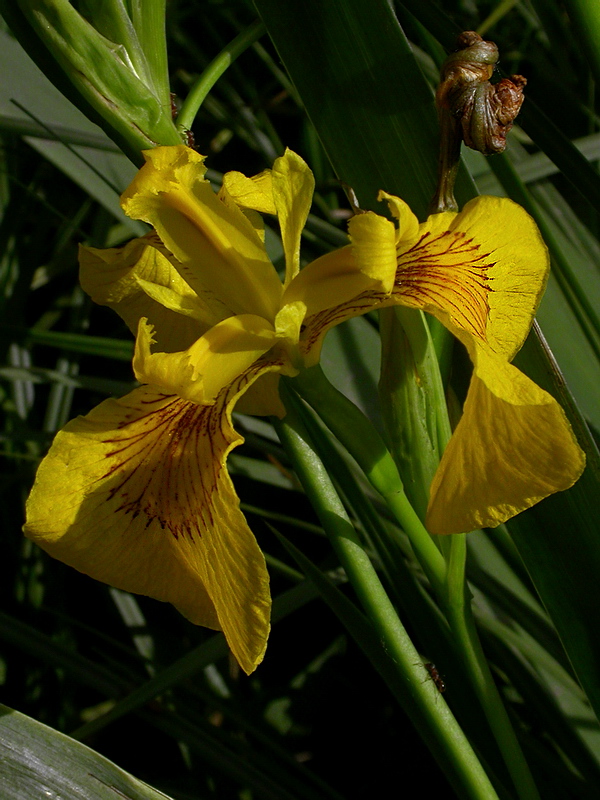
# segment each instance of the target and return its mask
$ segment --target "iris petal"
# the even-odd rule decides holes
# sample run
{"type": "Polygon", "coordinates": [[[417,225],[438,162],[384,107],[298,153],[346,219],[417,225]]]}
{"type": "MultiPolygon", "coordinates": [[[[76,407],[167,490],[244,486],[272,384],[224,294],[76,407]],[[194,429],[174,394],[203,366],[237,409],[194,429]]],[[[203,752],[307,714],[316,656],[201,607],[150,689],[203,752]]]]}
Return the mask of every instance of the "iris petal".
{"type": "Polygon", "coordinates": [[[273,197],[273,187],[271,170],[265,170],[254,177],[247,177],[240,172],[232,171],[224,174],[222,188],[219,194],[225,193],[241,207],[263,213],[275,215],[277,211],[273,197]]]}
{"type": "Polygon", "coordinates": [[[300,266],[300,238],[310,210],[315,183],[312,172],[301,158],[287,148],[284,156],[276,159],[272,172],[272,181],[273,197],[280,226],[286,266],[286,275],[284,286],[288,286],[292,279],[298,274],[300,266]]]}
{"type": "Polygon", "coordinates": [[[265,353],[272,347],[276,339],[274,329],[262,318],[249,315],[239,315],[225,320],[210,329],[185,351],[176,353],[150,352],[153,342],[153,331],[145,319],[140,320],[133,363],[134,372],[139,381],[160,388],[169,393],[173,392],[185,399],[200,404],[211,404],[221,391],[245,372],[265,353]]]}
{"type": "Polygon", "coordinates": [[[302,302],[306,307],[308,316],[318,313],[323,310],[339,306],[351,300],[365,291],[378,285],[377,281],[362,272],[351,247],[345,247],[322,256],[303,268],[286,290],[283,297],[282,306],[298,302],[302,302]]]}
{"type": "Polygon", "coordinates": [[[379,288],[386,293],[392,290],[397,270],[396,245],[397,232],[393,223],[383,217],[372,212],[366,212],[353,216],[349,222],[349,235],[352,243],[354,257],[361,272],[379,283],[379,288]]]}
{"type": "Polygon", "coordinates": [[[204,177],[203,157],[187,147],[156,148],[144,153],[147,162],[122,197],[123,209],[132,217],[145,220],[155,228],[163,243],[176,259],[175,265],[185,280],[200,297],[206,290],[226,303],[231,313],[252,313],[274,320],[282,291],[281,283],[252,224],[235,204],[225,203],[217,197],[204,177]]]}
{"type": "Polygon", "coordinates": [[[270,598],[265,560],[246,522],[225,465],[228,452],[243,440],[231,427],[230,412],[237,397],[264,371],[273,366],[251,369],[223,391],[212,406],[200,406],[143,386],[120,400],[107,400],[85,417],[74,419],[59,433],[39,469],[27,506],[26,534],[54,557],[97,579],[127,591],[143,594],[172,603],[193,623],[223,630],[233,654],[247,674],[262,660],[269,629],[270,598]]]}
{"type": "Polygon", "coordinates": [[[199,323],[197,319],[186,319],[158,302],[142,289],[139,278],[160,287],[168,287],[185,301],[197,303],[197,296],[162,253],[150,243],[154,239],[152,235],[134,240],[122,247],[106,249],[80,247],[79,254],[81,285],[96,303],[110,307],[118,313],[135,335],[141,317],[146,317],[157,330],[156,339],[158,346],[167,352],[184,350],[210,326],[222,319],[204,305],[204,324],[199,323]]]}
{"type": "Polygon", "coordinates": [[[416,241],[401,243],[398,260],[398,272],[394,293],[401,304],[424,309],[435,315],[466,344],[471,337],[487,343],[493,351],[510,361],[522,345],[528,333],[545,286],[549,270],[549,261],[547,249],[532,218],[518,205],[506,198],[480,197],[469,202],[459,214],[448,212],[433,215],[420,227],[416,241]]]}
{"type": "Polygon", "coordinates": [[[585,456],[579,447],[562,408],[553,398],[512,365],[482,348],[477,348],[474,373],[463,410],[463,415],[445,451],[432,483],[426,524],[432,533],[444,534],[465,532],[481,527],[494,527],[535,504],[552,493],[569,488],[580,477],[585,465],[585,456]]]}

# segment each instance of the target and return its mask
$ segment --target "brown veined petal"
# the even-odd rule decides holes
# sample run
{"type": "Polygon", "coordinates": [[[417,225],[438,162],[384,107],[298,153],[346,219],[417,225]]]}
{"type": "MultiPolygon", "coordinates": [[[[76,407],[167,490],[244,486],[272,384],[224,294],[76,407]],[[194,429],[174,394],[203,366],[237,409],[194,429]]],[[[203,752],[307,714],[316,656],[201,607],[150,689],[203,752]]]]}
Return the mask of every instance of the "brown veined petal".
{"type": "Polygon", "coordinates": [[[527,335],[546,283],[549,267],[547,249],[534,222],[522,208],[506,198],[478,197],[468,203],[460,213],[446,212],[432,215],[419,229],[416,241],[399,241],[398,266],[394,296],[400,304],[425,310],[436,316],[465,343],[472,337],[487,344],[494,352],[508,360],[512,359],[527,335]]]}
{"type": "Polygon", "coordinates": [[[239,502],[225,465],[228,452],[243,441],[231,425],[231,411],[237,397],[259,376],[278,366],[272,363],[255,366],[220,394],[214,405],[203,407],[143,386],[119,400],[107,400],[86,416],[71,421],[58,435],[41,465],[27,505],[26,535],[53,556],[95,578],[122,589],[173,603],[192,623],[223,630],[233,654],[248,674],[262,661],[269,630],[270,598],[264,558],[239,508],[239,502]]]}
{"type": "Polygon", "coordinates": [[[197,295],[180,276],[167,258],[152,244],[155,234],[136,239],[119,248],[99,249],[81,246],[79,251],[80,271],[80,281],[83,288],[96,303],[110,307],[120,315],[135,336],[139,320],[145,316],[157,330],[156,341],[159,348],[167,353],[184,350],[200,337],[206,329],[220,320],[223,315],[207,313],[204,323],[187,315],[181,315],[153,299],[142,287],[138,280],[147,281],[158,287],[165,287],[176,293],[182,302],[197,303],[197,295]]]}
{"type": "Polygon", "coordinates": [[[464,407],[463,415],[446,448],[431,485],[431,492],[426,524],[431,533],[444,534],[466,532],[482,527],[494,527],[535,504],[550,494],[567,489],[580,477],[585,465],[585,455],[578,445],[563,410],[553,397],[539,387],[515,367],[489,351],[479,347],[475,351],[475,369],[464,407]]]}

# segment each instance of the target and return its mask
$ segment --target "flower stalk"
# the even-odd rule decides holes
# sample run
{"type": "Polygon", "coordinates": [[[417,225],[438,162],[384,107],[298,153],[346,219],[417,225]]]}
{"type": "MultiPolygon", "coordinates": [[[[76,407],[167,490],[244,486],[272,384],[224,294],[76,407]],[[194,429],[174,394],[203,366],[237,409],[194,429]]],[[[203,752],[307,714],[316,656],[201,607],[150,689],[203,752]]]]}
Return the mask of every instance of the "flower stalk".
{"type": "Polygon", "coordinates": [[[388,445],[403,480],[407,496],[421,519],[425,519],[429,496],[429,488],[451,434],[445,395],[438,362],[428,325],[423,314],[412,309],[398,307],[393,309],[384,309],[380,314],[380,329],[382,348],[382,361],[379,391],[382,416],[388,445]]]}
{"type": "Polygon", "coordinates": [[[196,80],[185,99],[177,116],[176,123],[177,130],[183,135],[190,130],[200,107],[217,81],[235,60],[249,47],[261,38],[264,34],[266,29],[262,21],[257,20],[231,41],[213,60],[196,80]]]}
{"type": "Polygon", "coordinates": [[[448,566],[446,614],[452,631],[456,648],[461,655],[462,662],[469,676],[471,685],[483,708],[489,724],[508,771],[512,778],[516,793],[520,800],[539,800],[540,795],[506,710],[495,683],[482,647],[473,617],[469,590],[465,576],[467,545],[466,534],[460,534],[451,536],[450,556],[448,566]]]}
{"type": "Polygon", "coordinates": [[[345,510],[316,451],[302,419],[301,407],[291,391],[284,386],[281,393],[288,413],[283,421],[275,421],[276,430],[292,461],[296,472],[328,536],[369,619],[400,676],[408,686],[405,708],[428,738],[435,738],[437,744],[452,767],[454,783],[462,789],[462,796],[488,800],[497,797],[495,790],[461,729],[432,681],[423,678],[423,667],[421,659],[399,618],[358,536],[346,514],[345,510]]]}
{"type": "MultiPolygon", "coordinates": [[[[453,644],[479,700],[515,785],[517,796],[523,800],[538,800],[537,790],[485,658],[473,618],[465,577],[466,555],[466,535],[458,534],[442,540],[442,550],[448,554],[447,562],[408,501],[397,469],[377,431],[359,409],[327,380],[320,367],[316,366],[291,380],[290,384],[317,412],[329,428],[361,467],[371,484],[382,496],[396,520],[408,537],[421,566],[429,579],[450,626],[453,644]]],[[[287,412],[285,424],[295,425],[290,409],[297,415],[302,411],[289,391],[283,389],[287,412]]],[[[275,425],[281,437],[282,423],[275,425]]],[[[307,478],[300,476],[304,486],[307,478]]]]}
{"type": "Polygon", "coordinates": [[[355,405],[328,381],[321,368],[318,364],[309,370],[305,370],[293,380],[293,387],[315,410],[327,426],[359,465],[372,486],[383,498],[400,526],[408,536],[419,562],[429,579],[439,598],[445,597],[446,566],[442,555],[407,498],[397,466],[376,429],[355,405]]]}

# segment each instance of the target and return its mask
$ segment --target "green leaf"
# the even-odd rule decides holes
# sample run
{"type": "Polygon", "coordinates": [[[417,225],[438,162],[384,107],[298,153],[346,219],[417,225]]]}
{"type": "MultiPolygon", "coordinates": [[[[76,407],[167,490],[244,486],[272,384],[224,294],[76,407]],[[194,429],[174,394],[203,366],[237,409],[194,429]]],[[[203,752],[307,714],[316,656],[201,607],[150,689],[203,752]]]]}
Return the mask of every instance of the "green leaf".
{"type": "Polygon", "coordinates": [[[29,800],[33,798],[54,797],[64,800],[79,800],[90,797],[99,800],[114,800],[117,796],[132,800],[169,800],[168,796],[137,779],[88,747],[49,727],[5,706],[0,706],[0,751],[2,755],[2,768],[0,772],[0,796],[14,800],[29,800]]]}
{"type": "Polygon", "coordinates": [[[600,607],[596,601],[600,559],[600,455],[585,425],[558,374],[548,369],[548,356],[543,351],[538,339],[530,336],[516,360],[517,365],[526,360],[528,371],[536,382],[557,397],[565,409],[587,456],[587,467],[579,481],[569,490],[551,496],[506,524],[544,604],[554,623],[575,671],[596,713],[600,719],[600,684],[598,680],[598,665],[600,661],[600,607]]]}
{"type": "Polygon", "coordinates": [[[17,41],[4,31],[0,31],[0,68],[4,74],[11,74],[11,80],[0,83],[0,129],[24,135],[38,136],[47,139],[54,137],[62,141],[118,152],[116,145],[57,89],[52,84],[17,41]]]}
{"type": "MultiPolygon", "coordinates": [[[[324,4],[314,0],[300,4],[275,0],[256,0],[256,5],[339,178],[354,188],[362,207],[386,213],[376,201],[379,190],[384,189],[405,199],[420,218],[424,216],[435,186],[437,164],[438,136],[432,90],[417,65],[407,40],[388,3],[334,0],[324,4]],[[311,58],[305,58],[309,47],[311,58]]],[[[459,202],[464,202],[475,191],[463,173],[458,186],[459,202]]]]}

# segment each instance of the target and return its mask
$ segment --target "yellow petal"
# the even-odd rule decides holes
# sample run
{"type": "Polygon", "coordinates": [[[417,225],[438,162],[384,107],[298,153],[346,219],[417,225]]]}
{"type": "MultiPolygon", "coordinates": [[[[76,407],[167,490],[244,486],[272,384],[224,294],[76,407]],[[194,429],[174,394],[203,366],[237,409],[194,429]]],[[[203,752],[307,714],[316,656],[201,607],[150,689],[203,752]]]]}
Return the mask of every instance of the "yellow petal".
{"type": "Polygon", "coordinates": [[[242,441],[230,425],[230,413],[237,396],[262,373],[254,369],[225,390],[214,405],[202,407],[143,387],[118,400],[107,400],[86,416],[72,421],[59,433],[40,467],[27,506],[26,534],[48,553],[92,577],[122,589],[172,603],[193,623],[223,630],[233,654],[248,674],[262,661],[269,630],[270,601],[267,572],[262,554],[239,508],[239,502],[224,464],[228,453],[242,441]]]}
{"type": "Polygon", "coordinates": [[[367,212],[356,215],[350,219],[348,227],[352,246],[353,255],[361,272],[373,280],[379,282],[380,288],[385,293],[391,291],[397,273],[397,260],[396,245],[397,233],[394,224],[383,217],[372,212],[367,212]]]}
{"type": "Polygon", "coordinates": [[[210,404],[225,387],[247,371],[276,341],[275,331],[264,319],[250,315],[241,315],[224,320],[211,328],[185,351],[175,353],[151,352],[151,347],[154,342],[152,328],[145,319],[140,320],[133,362],[133,367],[136,377],[140,382],[157,387],[168,393],[174,393],[187,400],[200,404],[210,404]]]}
{"type": "Polygon", "coordinates": [[[448,212],[433,215],[420,227],[417,241],[401,243],[394,296],[399,303],[428,311],[436,316],[468,346],[471,337],[487,344],[493,351],[509,360],[513,358],[527,335],[546,283],[549,266],[548,253],[535,223],[521,207],[506,198],[480,197],[469,202],[459,214],[448,212]]]}
{"type": "Polygon", "coordinates": [[[300,265],[300,238],[311,207],[314,188],[314,176],[302,158],[287,148],[285,154],[274,162],[272,173],[272,192],[280,226],[286,266],[285,287],[298,274],[300,265]]]}
{"type": "MultiPolygon", "coordinates": [[[[194,292],[187,292],[183,294],[169,286],[165,286],[138,277],[137,282],[141,290],[159,305],[180,315],[194,319],[201,325],[202,329],[206,329],[208,320],[205,310],[198,297],[194,292]]],[[[211,326],[218,323],[222,318],[210,318],[211,326]]]]}
{"type": "Polygon", "coordinates": [[[179,262],[178,269],[182,276],[200,297],[206,292],[223,302],[233,314],[253,313],[273,321],[278,308],[283,287],[266,253],[263,242],[238,205],[224,202],[216,196],[204,175],[203,158],[187,147],[156,147],[144,153],[147,162],[122,197],[122,206],[128,215],[149,222],[156,230],[165,246],[179,262]]]}
{"type": "Polygon", "coordinates": [[[494,527],[533,505],[552,493],[569,488],[580,477],[585,465],[585,455],[579,447],[562,408],[554,399],[513,366],[490,352],[477,347],[475,369],[461,419],[445,451],[432,483],[426,525],[432,533],[445,534],[465,532],[481,527],[494,527]]]}
{"type": "Polygon", "coordinates": [[[306,313],[306,305],[301,301],[297,301],[293,303],[288,303],[284,305],[277,315],[275,324],[276,334],[279,339],[286,340],[289,346],[296,348],[299,342],[301,330],[306,313]]]}
{"type": "Polygon", "coordinates": [[[246,178],[242,173],[233,171],[226,173],[223,177],[222,191],[227,193],[240,207],[274,215],[277,213],[273,196],[273,192],[271,170],[266,170],[255,176],[246,178]]]}
{"type": "Polygon", "coordinates": [[[106,249],[95,249],[81,246],[79,253],[81,285],[96,303],[111,307],[121,316],[132,332],[136,334],[140,318],[145,317],[157,328],[156,341],[161,350],[168,352],[186,349],[201,336],[205,329],[222,319],[204,305],[202,324],[195,319],[186,318],[166,307],[143,290],[140,280],[148,282],[158,287],[167,287],[181,298],[181,302],[197,302],[197,296],[158,249],[151,245],[152,235],[131,241],[123,247],[106,249]]]}
{"type": "Polygon", "coordinates": [[[398,221],[397,243],[408,241],[412,243],[418,236],[419,226],[418,220],[406,202],[395,196],[384,191],[380,191],[378,197],[379,201],[386,200],[391,213],[398,221]]]}
{"type": "Polygon", "coordinates": [[[385,288],[393,283],[396,270],[395,229],[391,222],[369,212],[354,217],[352,232],[353,244],[325,255],[305,267],[291,283],[285,292],[282,302],[283,307],[296,304],[307,307],[301,331],[300,349],[303,354],[304,366],[309,368],[318,362],[323,339],[328,330],[350,318],[398,301],[385,288]],[[378,242],[378,232],[383,232],[383,241],[378,242]]]}
{"type": "Polygon", "coordinates": [[[351,247],[347,246],[324,255],[304,267],[284,292],[281,306],[301,302],[306,306],[308,316],[312,315],[324,310],[342,305],[364,292],[380,285],[379,281],[367,275],[361,270],[351,247]]]}
{"type": "MultiPolygon", "coordinates": [[[[314,366],[318,362],[323,341],[328,330],[350,318],[395,302],[395,298],[382,288],[383,281],[366,273],[356,258],[356,249],[351,245],[323,256],[302,269],[285,292],[282,303],[284,307],[307,308],[300,332],[300,351],[303,357],[304,367],[314,366]]],[[[396,270],[394,258],[392,269],[396,270]]],[[[393,226],[386,220],[387,225],[393,226]]]]}

